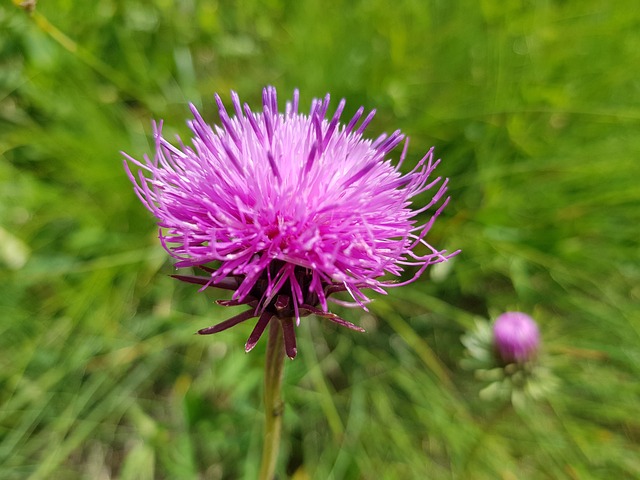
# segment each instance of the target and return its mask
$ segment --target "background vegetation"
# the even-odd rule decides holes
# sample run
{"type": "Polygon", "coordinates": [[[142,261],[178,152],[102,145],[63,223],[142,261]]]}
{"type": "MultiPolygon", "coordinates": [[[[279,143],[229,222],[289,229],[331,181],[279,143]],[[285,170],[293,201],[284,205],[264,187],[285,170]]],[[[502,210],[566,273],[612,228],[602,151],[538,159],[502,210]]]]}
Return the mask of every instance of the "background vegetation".
{"type": "Polygon", "coordinates": [[[283,100],[298,86],[304,105],[327,92],[347,100],[347,115],[362,105],[379,110],[370,135],[401,128],[411,137],[410,158],[415,162],[432,144],[443,161],[439,173],[451,177],[452,203],[430,234],[434,245],[464,250],[450,266],[375,301],[369,314],[352,309],[340,313],[367,328],[367,334],[353,333],[309,317],[299,327],[299,357],[286,365],[285,441],[278,478],[315,479],[640,479],[640,230],[640,75],[640,13],[634,0],[353,1],[41,0],[32,16],[12,2],[2,0],[0,14],[0,479],[253,479],[257,473],[262,431],[261,391],[263,342],[248,356],[242,349],[251,324],[199,339],[193,332],[230,316],[233,311],[212,304],[215,297],[168,278],[173,265],[157,243],[155,222],[135,197],[121,166],[120,149],[139,157],[150,150],[151,119],[165,119],[166,131],[187,136],[188,101],[194,102],[215,123],[212,93],[237,90],[242,99],[258,105],[263,85],[275,84],[283,100]],[[489,319],[510,308],[531,313],[540,323],[548,362],[560,384],[551,396],[521,409],[478,399],[479,381],[459,366],[465,352],[459,338],[480,318],[489,319]]]}

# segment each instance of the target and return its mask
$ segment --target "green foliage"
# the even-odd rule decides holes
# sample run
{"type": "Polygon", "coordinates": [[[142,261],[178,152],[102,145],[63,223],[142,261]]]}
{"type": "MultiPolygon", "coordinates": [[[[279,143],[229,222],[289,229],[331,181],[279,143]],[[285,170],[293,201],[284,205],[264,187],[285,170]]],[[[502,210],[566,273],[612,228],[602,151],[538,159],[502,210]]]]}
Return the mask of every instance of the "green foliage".
{"type": "Polygon", "coordinates": [[[32,15],[7,1],[0,6],[0,337],[0,478],[248,479],[257,477],[262,432],[261,388],[263,344],[247,356],[242,347],[251,327],[244,325],[212,337],[198,338],[192,332],[230,316],[233,311],[212,305],[213,296],[169,279],[172,264],[158,244],[153,220],[137,200],[121,166],[120,149],[139,157],[150,150],[151,119],[165,119],[165,132],[186,135],[187,102],[194,102],[214,122],[212,93],[234,90],[254,105],[264,85],[275,84],[283,97],[299,86],[303,104],[327,92],[348,99],[346,115],[362,106],[379,109],[371,131],[402,129],[411,137],[410,160],[415,162],[432,144],[443,159],[439,174],[451,177],[452,202],[429,236],[434,245],[464,250],[448,267],[433,269],[431,277],[377,298],[368,313],[348,309],[341,314],[368,329],[366,335],[349,332],[311,318],[299,327],[299,357],[286,365],[284,446],[279,470],[298,479],[496,479],[640,478],[640,244],[640,162],[640,85],[634,65],[640,64],[640,17],[634,1],[523,0],[464,2],[404,0],[399,2],[326,0],[283,1],[53,0],[39,2],[32,15]],[[481,318],[491,318],[508,309],[528,312],[539,322],[550,369],[559,382],[552,394],[523,410],[479,399],[480,382],[459,366],[464,350],[459,338],[481,318]]]}

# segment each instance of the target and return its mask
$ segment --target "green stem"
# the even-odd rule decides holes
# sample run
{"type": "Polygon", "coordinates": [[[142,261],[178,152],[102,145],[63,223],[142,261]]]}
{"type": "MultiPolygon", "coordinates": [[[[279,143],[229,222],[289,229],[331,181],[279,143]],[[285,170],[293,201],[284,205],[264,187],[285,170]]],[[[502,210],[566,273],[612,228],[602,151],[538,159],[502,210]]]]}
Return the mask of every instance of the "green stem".
{"type": "Polygon", "coordinates": [[[269,336],[267,346],[265,364],[264,393],[265,423],[262,459],[259,480],[273,480],[279,451],[284,403],[281,396],[281,389],[283,376],[285,352],[283,340],[283,335],[280,318],[273,318],[270,322],[269,336]]]}

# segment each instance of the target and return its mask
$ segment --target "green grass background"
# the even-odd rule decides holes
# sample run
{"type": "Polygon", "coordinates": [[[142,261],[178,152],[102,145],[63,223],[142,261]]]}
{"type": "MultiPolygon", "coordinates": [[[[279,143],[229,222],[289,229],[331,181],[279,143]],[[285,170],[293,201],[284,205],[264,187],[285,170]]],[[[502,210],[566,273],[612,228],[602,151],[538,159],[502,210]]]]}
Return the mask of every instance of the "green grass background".
{"type": "Polygon", "coordinates": [[[188,101],[194,102],[215,123],[214,91],[228,101],[230,88],[258,106],[263,85],[276,85],[282,102],[298,86],[304,105],[327,92],[347,100],[347,115],[362,105],[380,112],[369,129],[371,137],[400,128],[411,137],[410,160],[415,162],[432,144],[443,161],[438,172],[451,178],[452,202],[429,235],[433,245],[464,250],[449,267],[374,301],[369,314],[354,309],[339,312],[369,330],[362,335],[307,317],[298,330],[300,356],[286,365],[284,438],[277,478],[314,479],[640,479],[640,74],[640,15],[636,0],[341,1],[41,0],[32,16],[8,0],[0,3],[0,479],[252,479],[257,476],[262,430],[261,387],[264,341],[249,355],[242,351],[250,323],[209,338],[192,334],[235,312],[212,304],[217,297],[171,279],[172,263],[158,245],[153,217],[140,205],[123,171],[120,149],[138,157],[150,150],[151,119],[165,119],[166,133],[187,136],[188,101]],[[465,354],[459,338],[474,322],[515,308],[529,313],[540,323],[547,359],[560,383],[554,394],[521,410],[478,399],[479,383],[458,365],[465,354]]]}

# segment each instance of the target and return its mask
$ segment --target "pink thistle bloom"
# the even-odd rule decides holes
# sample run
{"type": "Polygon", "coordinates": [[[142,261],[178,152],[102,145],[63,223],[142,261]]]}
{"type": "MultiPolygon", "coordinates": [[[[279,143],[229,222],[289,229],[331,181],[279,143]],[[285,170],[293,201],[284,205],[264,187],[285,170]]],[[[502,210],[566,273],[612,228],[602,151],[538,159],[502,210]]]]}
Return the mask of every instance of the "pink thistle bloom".
{"type": "Polygon", "coordinates": [[[539,350],[540,338],[538,327],[536,323],[529,315],[519,312],[507,312],[498,316],[493,326],[494,345],[499,356],[505,363],[523,363],[533,359],[539,350]]]}
{"type": "Polygon", "coordinates": [[[199,334],[214,334],[253,317],[259,318],[245,348],[251,351],[272,318],[282,321],[286,354],[292,358],[297,354],[293,320],[313,314],[358,331],[363,329],[329,312],[328,301],[364,308],[370,300],[362,289],[385,293],[385,288],[407,284],[418,278],[430,264],[442,262],[454,255],[432,247],[424,238],[449,199],[445,197],[448,180],[429,178],[440,161],[434,161],[432,148],[408,174],[400,171],[409,142],[399,130],[371,141],[362,136],[375,111],[363,118],[362,106],[346,125],[339,121],[346,102],[342,99],[332,117],[327,116],[330,96],[312,102],[309,114],[299,113],[297,89],[283,112],[279,114],[275,87],[264,88],[262,110],[254,113],[246,103],[242,105],[237,94],[232,91],[233,117],[228,114],[219,96],[215,95],[221,126],[209,126],[192,104],[193,120],[187,122],[194,135],[191,146],[175,146],[162,136],[162,124],[154,124],[155,156],[139,161],[126,154],[125,168],[141,202],[157,217],[162,245],[177,260],[176,267],[199,267],[207,276],[175,275],[179,280],[233,291],[232,299],[217,302],[226,306],[247,304],[251,309],[215,326],[202,329],[199,334]],[[386,275],[399,276],[405,267],[418,267],[412,278],[401,283],[380,279],[386,275]],[[417,209],[411,208],[413,197],[433,189],[431,201],[417,209]],[[440,203],[427,222],[419,225],[415,217],[440,203]],[[394,166],[388,155],[405,140],[399,162],[394,166]],[[342,302],[329,296],[345,290],[354,302],[342,302]],[[128,162],[140,168],[135,176],[128,162]]]}

